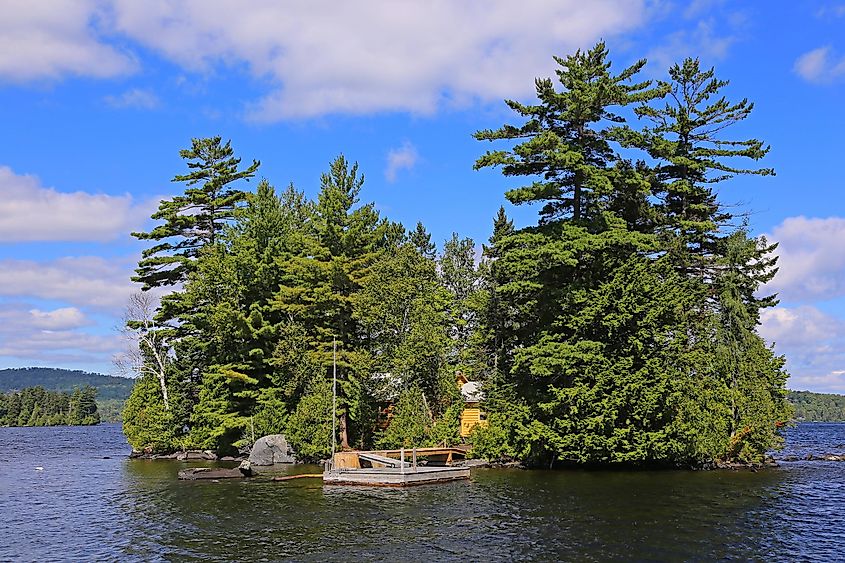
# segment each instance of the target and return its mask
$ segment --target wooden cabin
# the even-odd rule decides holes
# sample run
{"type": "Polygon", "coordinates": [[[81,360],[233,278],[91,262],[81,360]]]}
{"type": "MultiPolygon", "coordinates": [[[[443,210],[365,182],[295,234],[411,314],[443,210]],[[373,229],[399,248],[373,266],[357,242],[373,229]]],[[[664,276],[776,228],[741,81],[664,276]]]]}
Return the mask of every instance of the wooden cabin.
{"type": "Polygon", "coordinates": [[[470,381],[459,371],[456,375],[456,382],[464,400],[465,404],[460,420],[460,434],[462,438],[468,437],[471,433],[474,427],[478,425],[487,426],[486,414],[481,409],[481,403],[484,398],[479,382],[470,381]]]}

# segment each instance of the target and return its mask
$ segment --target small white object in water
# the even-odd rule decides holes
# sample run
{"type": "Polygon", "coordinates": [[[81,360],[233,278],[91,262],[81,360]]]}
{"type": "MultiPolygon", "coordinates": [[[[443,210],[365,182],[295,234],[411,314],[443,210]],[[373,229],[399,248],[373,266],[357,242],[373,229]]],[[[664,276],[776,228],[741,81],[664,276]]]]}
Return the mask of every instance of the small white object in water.
{"type": "Polygon", "coordinates": [[[44,469],[43,467],[39,466],[34,468],[36,469],[34,470],[39,471],[43,471],[44,469]]]}

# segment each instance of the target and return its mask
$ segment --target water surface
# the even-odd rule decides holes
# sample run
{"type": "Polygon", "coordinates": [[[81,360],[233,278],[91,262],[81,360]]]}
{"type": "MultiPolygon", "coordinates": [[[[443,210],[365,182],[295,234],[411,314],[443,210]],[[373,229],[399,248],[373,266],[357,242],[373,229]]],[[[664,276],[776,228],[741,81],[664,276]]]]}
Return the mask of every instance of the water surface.
{"type": "MultiPolygon", "coordinates": [[[[0,556],[0,560],[248,561],[449,560],[696,560],[833,560],[845,557],[845,462],[784,462],[780,468],[755,473],[744,471],[557,471],[475,470],[470,481],[400,490],[388,489],[325,487],[317,480],[303,479],[280,483],[256,480],[180,482],[175,478],[182,462],[127,460],[129,449],[116,424],[94,427],[0,428],[0,556]]],[[[845,452],[845,424],[802,424],[788,431],[788,446],[779,456],[845,452]]],[[[315,472],[320,468],[296,465],[289,472],[315,472]]]]}

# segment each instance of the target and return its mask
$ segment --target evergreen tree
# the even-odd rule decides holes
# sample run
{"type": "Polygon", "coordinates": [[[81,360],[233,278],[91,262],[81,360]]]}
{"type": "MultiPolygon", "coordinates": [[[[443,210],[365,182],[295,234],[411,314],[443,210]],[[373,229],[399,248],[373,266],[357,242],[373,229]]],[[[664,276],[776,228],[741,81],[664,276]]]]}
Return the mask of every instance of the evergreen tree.
{"type": "Polygon", "coordinates": [[[733,164],[739,159],[761,160],[769,151],[769,147],[758,139],[730,140],[721,137],[725,129],[746,119],[753,110],[754,104],[745,99],[735,103],[728,101],[720,92],[730,83],[715,77],[714,69],[702,70],[698,59],[688,58],[668,69],[670,80],[659,82],[659,88],[667,101],[662,107],[644,104],[634,109],[638,116],[651,124],[639,130],[620,128],[613,132],[624,146],[644,149],[657,163],[654,172],[658,188],[655,193],[661,200],[659,207],[670,258],[681,270],[704,278],[717,248],[720,229],[732,218],[718,202],[714,186],[739,174],[770,175],[775,173],[771,168],[754,169],[738,168],[733,164]]]}
{"type": "Polygon", "coordinates": [[[490,269],[496,310],[487,312],[487,323],[508,319],[497,327],[504,345],[499,388],[509,389],[514,402],[502,408],[509,413],[530,413],[531,422],[506,422],[495,415],[480,439],[491,450],[490,435],[521,441],[501,451],[520,451],[537,461],[591,463],[698,463],[719,458],[754,458],[775,444],[775,422],[783,420],[781,361],[770,354],[754,332],[758,309],[771,304],[771,298],[755,300],[754,291],[773,274],[766,244],[746,243],[742,262],[720,263],[720,232],[726,218],[708,185],[748,171],[727,166],[721,159],[741,156],[759,158],[767,151],[759,141],[729,142],[716,139],[715,132],[747,115],[750,103],[731,104],[722,99],[704,108],[698,107],[725,84],[698,70],[696,62],[672,69],[674,84],[631,83],[642,62],[611,76],[604,46],[559,60],[561,92],[555,91],[550,80],[537,80],[538,106],[507,103],[528,120],[524,126],[477,133],[480,140],[516,139],[520,142],[509,151],[487,152],[475,166],[501,166],[505,175],[541,176],[541,180],[505,194],[513,203],[542,202],[539,225],[493,238],[490,269]],[[634,131],[610,108],[643,101],[637,112],[663,123],[655,130],[634,131]],[[737,439],[741,406],[737,393],[769,395],[741,426],[748,439],[737,439]],[[647,148],[659,167],[622,159],[611,147],[617,139],[626,147],[647,148]],[[653,110],[647,102],[669,93],[683,109],[653,110]],[[730,346],[742,351],[747,363],[725,364],[730,346]],[[705,291],[705,284],[728,290],[714,300],[715,291],[705,291]],[[710,348],[710,341],[732,344],[710,348]],[[661,136],[673,131],[679,139],[661,136]],[[727,275],[732,268],[743,275],[727,275]]]}
{"type": "Polygon", "coordinates": [[[424,258],[433,259],[436,255],[436,246],[431,240],[431,236],[427,231],[422,223],[423,222],[418,222],[414,231],[409,232],[409,241],[419,252],[424,258]]]}
{"type": "Polygon", "coordinates": [[[309,239],[300,253],[279,264],[285,273],[285,278],[274,301],[274,307],[307,330],[315,356],[328,375],[333,365],[333,342],[337,345],[339,428],[342,447],[349,447],[354,431],[350,423],[364,418],[367,405],[362,379],[369,371],[363,347],[360,322],[353,317],[353,302],[372,266],[386,249],[394,247],[405,237],[404,229],[381,218],[372,203],[356,207],[364,178],[359,175],[357,163],[351,165],[342,155],[331,163],[329,171],[321,176],[321,188],[314,210],[314,237],[309,239]]]}
{"type": "Polygon", "coordinates": [[[541,203],[540,220],[542,225],[568,216],[577,226],[599,211],[593,208],[598,198],[612,188],[608,178],[608,163],[618,160],[610,146],[607,133],[600,128],[605,124],[623,122],[622,118],[614,113],[614,108],[653,98],[659,92],[648,89],[649,82],[629,82],[645,66],[645,60],[640,60],[617,75],[611,75],[606,46],[602,41],[592,49],[563,58],[554,57],[560,68],[555,72],[563,90],[556,90],[552,79],[536,79],[537,105],[526,105],[510,100],[506,104],[527,121],[521,126],[506,125],[497,130],[483,130],[474,134],[477,140],[516,140],[520,141],[511,151],[489,151],[476,162],[475,169],[498,165],[505,176],[540,176],[541,180],[508,191],[505,197],[514,204],[541,203]]]}
{"type": "Polygon", "coordinates": [[[791,417],[784,386],[788,376],[783,369],[785,359],[776,356],[756,332],[760,309],[776,304],[774,296],[761,297],[757,295],[761,285],[771,280],[776,273],[775,258],[759,258],[769,254],[777,245],[768,245],[764,239],[749,238],[745,230],[738,230],[723,240],[724,250],[720,251],[719,272],[715,281],[719,324],[715,332],[713,356],[716,360],[715,372],[723,381],[730,402],[729,443],[725,458],[747,461],[760,461],[764,452],[781,442],[776,429],[791,417]]]}
{"type": "Polygon", "coordinates": [[[237,207],[246,197],[244,192],[234,188],[231,184],[239,180],[252,178],[261,163],[255,161],[246,169],[238,170],[241,159],[235,157],[229,141],[223,144],[220,136],[202,139],[193,139],[191,148],[180,151],[180,156],[187,161],[190,173],[173,177],[173,182],[184,182],[186,186],[185,194],[163,201],[151,218],[165,222],[149,232],[137,232],[132,235],[139,239],[156,241],[155,245],[144,251],[133,280],[143,284],[144,289],[173,285],[185,281],[201,248],[214,243],[227,222],[233,218],[237,207]]]}
{"type": "Polygon", "coordinates": [[[179,440],[181,430],[178,426],[175,409],[165,409],[157,378],[152,374],[148,373],[137,378],[135,385],[125,404],[122,414],[123,422],[123,431],[129,443],[135,451],[159,452],[166,452],[182,449],[182,445],[179,440]]]}

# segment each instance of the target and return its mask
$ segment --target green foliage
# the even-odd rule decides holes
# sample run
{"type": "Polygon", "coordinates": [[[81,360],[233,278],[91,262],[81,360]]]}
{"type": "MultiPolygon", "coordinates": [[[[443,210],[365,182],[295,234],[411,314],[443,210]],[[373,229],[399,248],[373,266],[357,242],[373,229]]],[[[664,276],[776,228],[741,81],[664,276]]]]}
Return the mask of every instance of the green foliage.
{"type": "Polygon", "coordinates": [[[96,388],[98,400],[116,400],[123,401],[128,397],[134,384],[134,380],[126,377],[118,377],[80,371],[53,368],[31,367],[29,368],[12,368],[0,370],[0,393],[11,391],[18,391],[25,388],[38,386],[50,391],[62,391],[70,393],[76,388],[80,388],[87,385],[96,388]]]}
{"type": "Polygon", "coordinates": [[[181,440],[181,428],[172,410],[165,410],[158,380],[154,375],[148,374],[138,378],[132,391],[124,406],[122,414],[123,420],[123,431],[129,443],[135,451],[159,452],[167,452],[183,449],[184,445],[181,440]]]}
{"type": "Polygon", "coordinates": [[[286,438],[296,453],[297,459],[308,462],[316,462],[329,457],[331,452],[332,437],[332,389],[331,382],[326,380],[315,380],[311,389],[303,396],[288,419],[285,432],[286,438]]]}
{"type": "MultiPolygon", "coordinates": [[[[786,400],[784,362],[756,334],[761,310],[777,302],[759,291],[776,274],[774,245],[750,235],[721,204],[715,188],[738,174],[770,175],[772,170],[741,168],[742,159],[760,160],[769,150],[761,141],[726,139],[725,128],[746,119],[754,106],[746,99],[734,104],[721,94],[727,84],[692,58],[670,68],[667,80],[653,83],[637,79],[645,60],[613,73],[606,46],[602,44],[559,59],[556,80],[536,80],[537,104],[507,103],[522,123],[476,132],[477,139],[507,144],[478,158],[475,168],[498,167],[505,176],[523,179],[504,195],[512,203],[537,205],[538,223],[517,229],[501,208],[479,263],[475,242],[453,235],[438,254],[422,222],[410,231],[380,215],[373,204],[359,202],[365,178],[343,155],[331,162],[313,202],[292,186],[280,194],[264,179],[252,194],[233,189],[234,182],[252,177],[259,163],[241,171],[230,147],[218,138],[197,140],[182,154],[192,172],[174,179],[187,184],[185,194],[162,203],[154,217],[164,223],[137,237],[158,243],[144,253],[136,278],[148,287],[179,284],[156,313],[156,328],[168,341],[166,388],[174,397],[166,408],[152,378],[141,378],[127,405],[123,423],[133,448],[200,447],[226,452],[249,445],[258,435],[283,431],[303,461],[326,458],[332,442],[332,374],[337,374],[337,437],[340,447],[405,447],[457,443],[463,401],[455,386],[455,371],[484,384],[488,425],[475,428],[472,437],[474,455],[546,466],[573,464],[697,466],[720,460],[757,462],[780,442],[778,428],[792,416],[786,400]],[[380,434],[377,413],[392,403],[393,419],[380,434]]],[[[27,422],[44,418],[42,412],[10,396],[0,407],[7,418],[27,422]]]]}
{"type": "Polygon", "coordinates": [[[46,390],[40,386],[23,388],[20,392],[10,392],[6,394],[0,394],[0,426],[46,426],[69,425],[94,425],[100,423],[100,414],[98,413],[96,400],[97,390],[90,386],[75,389],[72,393],[46,390]]]}
{"type": "Polygon", "coordinates": [[[789,391],[787,400],[793,405],[795,418],[800,421],[825,422],[845,422],[845,395],[815,393],[807,391],[789,391]]]}
{"type": "Polygon", "coordinates": [[[233,218],[237,205],[246,198],[246,194],[229,185],[236,181],[253,177],[260,163],[256,160],[244,170],[238,170],[240,159],[235,157],[229,141],[223,144],[220,136],[202,139],[193,139],[191,148],[180,151],[180,156],[186,160],[190,173],[173,177],[173,182],[184,182],[187,187],[184,195],[162,201],[152,218],[164,222],[148,233],[141,232],[131,233],[138,239],[155,241],[156,245],[144,250],[133,281],[143,283],[145,289],[176,284],[185,280],[192,267],[193,261],[203,247],[214,244],[227,222],[233,218]]]}
{"type": "Polygon", "coordinates": [[[446,331],[448,295],[438,283],[434,260],[421,255],[411,244],[404,244],[393,252],[386,253],[374,264],[353,301],[353,318],[359,322],[367,340],[366,355],[367,363],[375,373],[389,374],[383,382],[375,382],[375,395],[382,400],[394,399],[391,389],[406,389],[414,385],[424,389],[432,398],[438,394],[438,380],[447,345],[446,331]],[[387,389],[379,388],[382,383],[387,384],[387,389]]]}
{"type": "Polygon", "coordinates": [[[778,426],[788,418],[782,359],[774,356],[756,333],[760,309],[775,304],[775,297],[757,298],[759,288],[777,272],[766,240],[749,239],[743,229],[725,235],[731,216],[718,203],[712,185],[742,173],[766,175],[772,171],[738,169],[727,159],[762,158],[768,150],[760,141],[728,141],[719,136],[723,129],[747,117],[753,106],[745,100],[733,105],[717,95],[726,84],[691,60],[670,69],[670,80],[654,87],[634,80],[643,60],[613,76],[604,45],[558,60],[559,92],[549,80],[537,80],[538,106],[507,102],[526,124],[476,133],[478,140],[517,140],[511,150],[488,152],[478,160],[475,167],[500,166],[505,176],[529,176],[534,182],[506,193],[511,203],[542,203],[538,225],[514,231],[500,212],[491,246],[485,249],[490,297],[485,313],[487,349],[493,348],[498,370],[494,384],[513,390],[512,400],[489,404],[489,427],[476,431],[477,450],[492,455],[512,456],[538,463],[649,464],[696,465],[719,459],[759,462],[767,450],[779,446],[778,426]],[[637,102],[636,115],[654,124],[636,131],[614,108],[637,102]],[[625,160],[618,149],[642,149],[656,165],[625,160]],[[670,101],[661,109],[653,101],[666,97],[670,101]]]}
{"type": "Polygon", "coordinates": [[[533,450],[542,443],[543,428],[541,423],[532,419],[531,409],[524,401],[518,398],[512,386],[500,385],[493,389],[485,404],[488,411],[487,418],[487,425],[476,426],[471,433],[472,453],[473,457],[491,460],[510,461],[534,461],[538,457],[533,450]]]}
{"type": "Polygon", "coordinates": [[[429,409],[424,395],[421,389],[415,386],[410,388],[402,393],[395,408],[394,415],[389,426],[377,442],[378,447],[384,449],[410,448],[427,446],[429,442],[429,435],[432,423],[432,415],[429,409]]]}
{"type": "Polygon", "coordinates": [[[6,394],[0,394],[0,426],[86,426],[100,423],[100,415],[97,411],[97,390],[89,385],[75,389],[70,393],[63,391],[49,391],[40,386],[24,388],[19,392],[13,391],[6,394]]]}

